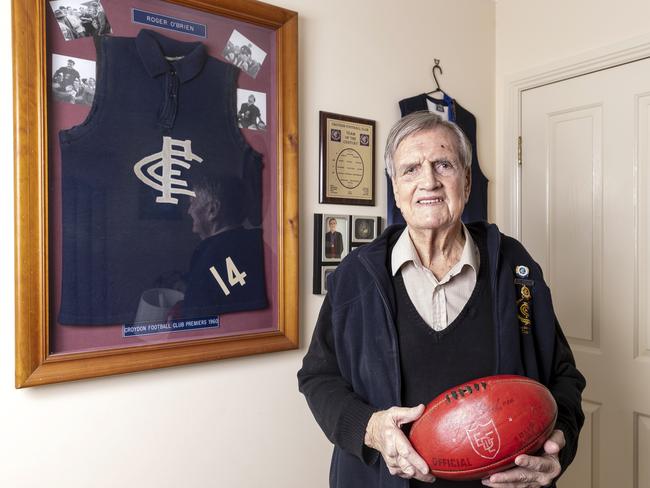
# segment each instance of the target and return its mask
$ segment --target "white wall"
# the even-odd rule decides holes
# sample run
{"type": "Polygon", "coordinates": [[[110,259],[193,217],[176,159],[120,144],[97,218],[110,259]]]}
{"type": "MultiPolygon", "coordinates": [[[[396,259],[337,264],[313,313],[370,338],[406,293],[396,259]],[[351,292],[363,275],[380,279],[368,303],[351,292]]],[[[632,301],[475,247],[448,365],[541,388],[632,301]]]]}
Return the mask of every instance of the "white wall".
{"type": "Polygon", "coordinates": [[[389,0],[273,0],[277,4],[300,12],[300,220],[301,228],[300,299],[301,350],[20,390],[14,390],[13,226],[12,146],[10,2],[0,2],[0,58],[4,67],[0,82],[0,93],[5,93],[0,104],[0,228],[4,230],[0,245],[0,483],[3,488],[34,487],[230,487],[326,487],[331,446],[319,430],[297,388],[296,377],[322,298],[311,294],[312,213],[327,212],[384,215],[385,192],[381,146],[392,123],[398,118],[397,101],[433,88],[431,70],[434,58],[440,58],[444,69],[441,85],[478,117],[479,155],[488,178],[494,178],[494,5],[491,0],[415,0],[396,2],[389,0]],[[377,120],[377,204],[376,208],[318,205],[318,110],[325,110],[377,120]]]}
{"type": "Polygon", "coordinates": [[[647,36],[650,32],[647,20],[650,16],[650,3],[646,0],[622,0],[615,2],[608,0],[496,0],[496,63],[495,68],[496,98],[496,160],[500,163],[495,167],[496,179],[492,195],[496,195],[492,218],[509,232],[511,231],[501,197],[508,189],[503,186],[509,183],[503,168],[513,162],[505,160],[504,117],[509,117],[505,89],[507,83],[533,73],[537,74],[542,67],[561,65],[563,60],[576,57],[641,36],[647,36]]]}

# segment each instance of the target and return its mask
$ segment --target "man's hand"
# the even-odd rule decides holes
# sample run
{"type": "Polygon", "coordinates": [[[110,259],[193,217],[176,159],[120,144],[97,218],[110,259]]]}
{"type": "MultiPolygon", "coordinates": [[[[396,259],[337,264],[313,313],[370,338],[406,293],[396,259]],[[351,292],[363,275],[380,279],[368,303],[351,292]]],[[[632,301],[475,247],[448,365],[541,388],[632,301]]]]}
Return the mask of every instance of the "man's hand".
{"type": "Polygon", "coordinates": [[[538,488],[550,485],[560,474],[561,468],[558,456],[559,451],[565,446],[566,442],[563,432],[555,429],[544,445],[544,454],[540,456],[520,455],[515,460],[516,467],[506,471],[491,475],[489,478],[482,481],[483,485],[493,488],[538,488]]]}
{"type": "Polygon", "coordinates": [[[385,410],[376,412],[371,416],[366,429],[365,444],[370,447],[380,452],[391,474],[409,479],[414,478],[426,482],[435,482],[435,477],[429,473],[429,469],[426,463],[416,452],[400,428],[404,424],[412,422],[418,419],[424,411],[424,404],[413,408],[395,407],[385,410]]]}

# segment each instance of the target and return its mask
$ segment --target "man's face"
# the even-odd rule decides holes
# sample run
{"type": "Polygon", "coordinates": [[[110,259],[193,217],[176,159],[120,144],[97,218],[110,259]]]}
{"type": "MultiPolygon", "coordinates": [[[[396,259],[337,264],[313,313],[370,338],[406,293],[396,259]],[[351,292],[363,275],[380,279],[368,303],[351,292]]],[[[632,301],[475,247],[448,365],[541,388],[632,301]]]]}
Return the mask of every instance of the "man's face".
{"type": "Polygon", "coordinates": [[[463,166],[454,143],[455,139],[445,127],[412,134],[400,143],[394,156],[395,175],[392,180],[396,203],[409,227],[414,230],[440,230],[459,222],[465,205],[469,196],[471,177],[469,172],[463,166]]]}
{"type": "Polygon", "coordinates": [[[68,61],[67,63],[67,67],[69,68],[73,68],[74,66],[74,62],[72,61],[68,61]]]}
{"type": "Polygon", "coordinates": [[[196,196],[190,199],[190,203],[188,209],[188,213],[193,220],[192,232],[196,233],[202,240],[210,236],[212,232],[213,219],[216,217],[216,208],[214,202],[211,201],[203,190],[199,189],[195,191],[196,196]]]}
{"type": "Polygon", "coordinates": [[[252,95],[251,94],[248,98],[249,105],[250,104],[254,104],[255,100],[255,97],[252,95]]]}
{"type": "Polygon", "coordinates": [[[330,232],[334,232],[336,231],[337,223],[335,219],[332,219],[328,221],[328,227],[330,232]]]}

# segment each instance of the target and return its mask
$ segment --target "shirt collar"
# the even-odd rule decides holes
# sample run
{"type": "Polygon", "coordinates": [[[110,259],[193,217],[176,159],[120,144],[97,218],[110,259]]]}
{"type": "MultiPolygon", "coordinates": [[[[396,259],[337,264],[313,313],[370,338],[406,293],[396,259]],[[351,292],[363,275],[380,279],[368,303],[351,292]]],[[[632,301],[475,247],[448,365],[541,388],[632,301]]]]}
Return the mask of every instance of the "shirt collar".
{"type": "MultiPolygon", "coordinates": [[[[412,262],[419,267],[423,267],[422,263],[411,239],[407,227],[402,233],[395,244],[391,256],[391,271],[393,276],[397,274],[401,267],[408,262],[412,262]]],[[[449,273],[457,274],[466,265],[471,267],[478,276],[479,262],[480,258],[478,249],[475,243],[465,225],[461,223],[465,239],[465,244],[460,259],[457,264],[452,267],[449,273]]]]}
{"type": "Polygon", "coordinates": [[[199,42],[182,42],[171,39],[151,30],[142,29],[136,39],[136,49],[149,75],[153,77],[175,70],[181,82],[189,81],[198,75],[202,69],[207,58],[207,54],[204,45],[199,42]],[[183,57],[173,64],[165,57],[183,57]]]}
{"type": "Polygon", "coordinates": [[[480,263],[480,254],[478,248],[466,226],[463,223],[462,226],[465,238],[465,243],[461,257],[457,265],[452,268],[452,271],[455,275],[454,269],[460,271],[466,265],[470,266],[478,276],[478,272],[480,263]]]}

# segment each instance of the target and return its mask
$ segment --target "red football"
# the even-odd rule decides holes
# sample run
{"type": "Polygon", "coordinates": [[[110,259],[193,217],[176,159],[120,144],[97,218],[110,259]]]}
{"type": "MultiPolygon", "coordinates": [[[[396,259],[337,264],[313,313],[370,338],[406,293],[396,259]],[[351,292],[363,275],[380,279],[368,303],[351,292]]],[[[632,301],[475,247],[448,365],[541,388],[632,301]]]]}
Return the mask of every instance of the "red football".
{"type": "Polygon", "coordinates": [[[477,379],[457,386],[444,392],[429,403],[421,417],[413,424],[409,438],[415,449],[426,462],[436,477],[452,480],[473,480],[485,478],[494,473],[514,466],[514,460],[518,455],[533,453],[541,448],[553,430],[557,415],[557,408],[554,398],[546,387],[530,378],[513,375],[497,375],[477,379]]]}

